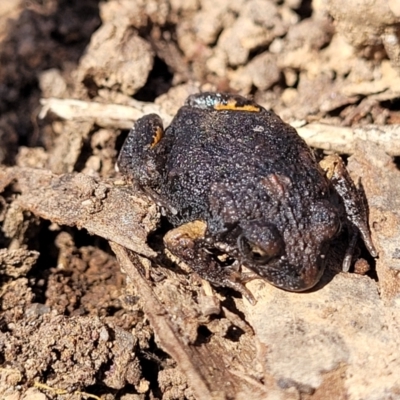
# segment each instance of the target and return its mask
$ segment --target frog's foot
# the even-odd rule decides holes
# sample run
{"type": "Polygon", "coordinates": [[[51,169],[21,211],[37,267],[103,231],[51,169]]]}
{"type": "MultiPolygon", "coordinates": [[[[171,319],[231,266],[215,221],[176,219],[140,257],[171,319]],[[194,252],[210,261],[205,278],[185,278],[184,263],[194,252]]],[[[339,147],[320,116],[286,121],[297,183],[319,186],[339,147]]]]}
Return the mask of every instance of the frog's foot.
{"type": "Polygon", "coordinates": [[[350,242],[347,247],[346,251],[342,264],[342,271],[347,273],[350,269],[354,253],[359,235],[358,230],[354,229],[350,229],[352,230],[350,237],[350,242]]]}
{"type": "Polygon", "coordinates": [[[218,277],[218,282],[211,282],[218,286],[222,286],[229,287],[237,291],[243,295],[251,305],[255,305],[257,301],[256,300],[250,290],[245,287],[244,283],[256,278],[260,279],[260,276],[254,274],[250,278],[247,274],[243,274],[229,267],[221,269],[218,277]]]}
{"type": "Polygon", "coordinates": [[[161,212],[164,217],[168,213],[175,215],[178,213],[177,209],[169,202],[161,196],[155,191],[151,188],[150,187],[146,187],[141,189],[147,194],[150,199],[160,207],[161,207],[161,212]]]}
{"type": "Polygon", "coordinates": [[[220,264],[217,259],[206,246],[205,236],[207,227],[206,222],[197,220],[183,225],[168,232],[164,237],[164,242],[167,248],[172,254],[185,263],[202,278],[217,286],[221,286],[233,288],[239,292],[252,304],[256,303],[255,299],[251,292],[244,286],[242,274],[232,266],[230,267],[225,267],[220,264]]]}
{"type": "Polygon", "coordinates": [[[355,245],[357,234],[359,232],[371,256],[376,257],[377,253],[374,246],[368,226],[367,209],[361,188],[357,188],[348,173],[342,159],[336,154],[326,156],[319,164],[326,173],[327,177],[332,183],[333,186],[343,201],[347,218],[351,224],[355,227],[356,232],[349,232],[351,239],[350,245],[343,263],[343,269],[348,271],[355,245]]]}

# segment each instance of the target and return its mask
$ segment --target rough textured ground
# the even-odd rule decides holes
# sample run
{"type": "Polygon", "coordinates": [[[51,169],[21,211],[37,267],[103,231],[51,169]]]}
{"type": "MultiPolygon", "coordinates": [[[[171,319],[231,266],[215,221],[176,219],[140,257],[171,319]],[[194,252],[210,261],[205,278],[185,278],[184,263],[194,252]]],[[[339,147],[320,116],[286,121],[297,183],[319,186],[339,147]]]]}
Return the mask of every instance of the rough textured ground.
{"type": "Polygon", "coordinates": [[[81,398],[134,400],[149,399],[332,399],[369,400],[400,399],[400,261],[400,173],[398,168],[400,152],[400,8],[397,1],[357,1],[357,6],[342,0],[309,1],[293,0],[126,0],[28,1],[2,0],[0,8],[0,399],[12,400],[77,399],[81,398]],[[144,114],[157,111],[167,123],[188,95],[201,90],[230,91],[250,96],[294,125],[319,154],[335,151],[344,155],[353,179],[361,182],[368,202],[371,230],[380,257],[374,261],[361,246],[350,274],[339,273],[338,257],[344,246],[338,241],[327,272],[316,290],[305,294],[286,293],[258,279],[247,285],[259,302],[253,307],[232,290],[212,288],[183,266],[174,264],[162,251],[162,237],[167,228],[160,220],[159,209],[141,194],[126,186],[114,169],[115,159],[132,122],[144,114]]]}

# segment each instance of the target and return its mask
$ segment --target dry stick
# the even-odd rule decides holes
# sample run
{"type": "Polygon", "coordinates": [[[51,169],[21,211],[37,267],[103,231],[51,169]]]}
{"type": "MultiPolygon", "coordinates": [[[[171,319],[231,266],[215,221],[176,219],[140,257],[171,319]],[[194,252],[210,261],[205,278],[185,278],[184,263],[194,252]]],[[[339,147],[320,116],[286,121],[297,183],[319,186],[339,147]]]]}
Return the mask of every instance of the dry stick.
{"type": "Polygon", "coordinates": [[[337,153],[353,154],[355,150],[355,145],[358,140],[362,140],[372,142],[378,145],[388,154],[392,156],[396,156],[400,155],[400,125],[384,125],[386,126],[371,125],[355,128],[336,126],[319,123],[313,123],[296,128],[299,134],[310,146],[337,153]]]}
{"type": "MultiPolygon", "coordinates": [[[[59,118],[66,120],[92,121],[99,126],[117,129],[130,129],[134,121],[146,114],[153,113],[159,114],[167,126],[173,117],[163,111],[158,104],[132,101],[132,105],[107,104],[71,99],[63,99],[49,98],[40,100],[43,107],[38,118],[44,118],[48,113],[52,113],[59,118]]],[[[333,152],[350,154],[354,153],[355,142],[359,139],[374,142],[383,148],[386,153],[392,156],[400,156],[400,125],[377,126],[373,125],[357,128],[344,127],[315,123],[299,126],[300,121],[294,121],[293,125],[310,146],[333,152]]]]}
{"type": "Polygon", "coordinates": [[[146,114],[155,113],[160,115],[166,125],[171,121],[172,116],[163,112],[159,105],[152,103],[148,103],[131,100],[132,105],[107,104],[105,103],[91,102],[73,99],[66,99],[48,98],[39,100],[43,107],[39,114],[39,118],[43,119],[50,113],[64,120],[69,120],[92,121],[101,127],[121,129],[130,129],[134,121],[146,114]]]}
{"type": "Polygon", "coordinates": [[[122,267],[132,282],[135,282],[135,286],[140,288],[141,294],[145,300],[143,304],[144,311],[155,331],[158,332],[158,339],[164,350],[174,358],[182,371],[186,374],[197,399],[211,400],[213,396],[206,384],[203,376],[193,363],[189,354],[184,351],[185,346],[179,339],[175,333],[168,319],[168,313],[157,299],[147,280],[140,274],[139,270],[142,266],[134,253],[130,253],[131,257],[125,248],[115,243],[110,241],[110,245],[122,267]],[[133,265],[136,261],[137,265],[133,265]]]}

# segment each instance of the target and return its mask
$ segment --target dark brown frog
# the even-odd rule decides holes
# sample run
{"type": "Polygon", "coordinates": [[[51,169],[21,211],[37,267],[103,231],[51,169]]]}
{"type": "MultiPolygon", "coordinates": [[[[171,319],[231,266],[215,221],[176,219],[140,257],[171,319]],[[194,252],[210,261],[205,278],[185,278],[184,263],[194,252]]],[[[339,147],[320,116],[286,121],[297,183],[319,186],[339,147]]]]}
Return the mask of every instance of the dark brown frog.
{"type": "Polygon", "coordinates": [[[145,116],[137,121],[126,140],[118,160],[119,170],[129,177],[160,206],[171,223],[177,227],[166,235],[165,244],[173,254],[186,263],[203,278],[216,285],[233,287],[253,300],[243,284],[250,277],[241,274],[239,266],[244,265],[260,277],[281,288],[292,291],[304,291],[314,286],[319,280],[324,270],[326,256],[333,239],[345,228],[350,232],[351,243],[343,264],[345,271],[349,268],[357,235],[360,233],[371,255],[377,256],[368,229],[366,212],[358,190],[350,178],[339,156],[333,156],[319,165],[313,153],[292,127],[282,121],[278,116],[255,103],[240,96],[216,93],[201,93],[189,97],[165,131],[161,119],[155,114],[145,116]]]}

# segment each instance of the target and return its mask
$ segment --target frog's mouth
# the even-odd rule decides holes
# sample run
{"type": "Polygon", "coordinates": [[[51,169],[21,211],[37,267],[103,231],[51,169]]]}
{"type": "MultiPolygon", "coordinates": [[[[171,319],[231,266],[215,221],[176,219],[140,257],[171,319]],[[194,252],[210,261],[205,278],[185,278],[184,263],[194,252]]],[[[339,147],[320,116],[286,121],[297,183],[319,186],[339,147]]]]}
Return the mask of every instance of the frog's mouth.
{"type": "MultiPolygon", "coordinates": [[[[271,265],[259,266],[255,272],[275,286],[288,291],[299,292],[305,291],[313,287],[318,283],[322,276],[324,271],[324,265],[319,266],[305,267],[299,269],[299,266],[295,266],[288,264],[278,263],[281,265],[271,267],[271,265]]],[[[249,268],[254,269],[249,264],[249,268]]]]}
{"type": "Polygon", "coordinates": [[[303,267],[299,274],[299,278],[297,279],[296,286],[299,288],[290,289],[288,290],[297,291],[304,291],[313,288],[320,280],[324,272],[325,268],[324,262],[322,266],[303,267]]]}
{"type": "Polygon", "coordinates": [[[252,270],[273,285],[287,291],[300,292],[308,290],[315,286],[321,278],[325,269],[325,263],[322,258],[317,264],[313,264],[303,267],[289,263],[286,257],[283,256],[278,259],[271,259],[266,263],[262,264],[253,262],[249,260],[244,260],[243,264],[252,270]]]}

